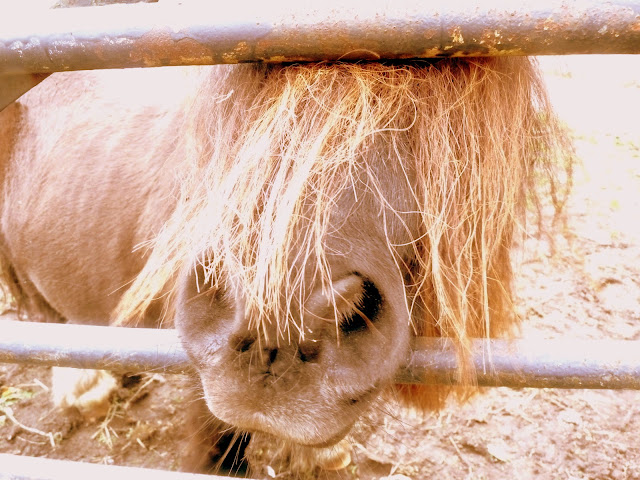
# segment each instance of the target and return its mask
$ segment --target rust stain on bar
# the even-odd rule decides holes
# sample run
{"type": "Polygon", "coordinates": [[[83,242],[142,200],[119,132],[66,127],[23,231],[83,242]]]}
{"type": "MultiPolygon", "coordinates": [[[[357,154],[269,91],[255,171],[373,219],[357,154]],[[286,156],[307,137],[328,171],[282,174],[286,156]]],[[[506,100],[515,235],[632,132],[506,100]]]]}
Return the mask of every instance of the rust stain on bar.
{"type": "Polygon", "coordinates": [[[214,63],[214,55],[211,48],[189,37],[185,37],[176,39],[169,31],[155,29],[136,39],[131,39],[131,50],[129,56],[133,63],[146,67],[178,65],[204,65],[214,63]]]}

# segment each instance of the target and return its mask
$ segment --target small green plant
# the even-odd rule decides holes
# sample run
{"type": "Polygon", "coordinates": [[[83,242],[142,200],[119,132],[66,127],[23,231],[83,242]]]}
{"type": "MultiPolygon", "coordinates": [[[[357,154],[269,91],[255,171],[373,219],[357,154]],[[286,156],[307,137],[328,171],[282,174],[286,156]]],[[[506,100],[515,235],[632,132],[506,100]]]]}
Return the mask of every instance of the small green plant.
{"type": "Polygon", "coordinates": [[[20,401],[32,398],[35,394],[34,392],[16,387],[2,386],[0,389],[0,411],[4,408],[9,407],[20,401]]]}

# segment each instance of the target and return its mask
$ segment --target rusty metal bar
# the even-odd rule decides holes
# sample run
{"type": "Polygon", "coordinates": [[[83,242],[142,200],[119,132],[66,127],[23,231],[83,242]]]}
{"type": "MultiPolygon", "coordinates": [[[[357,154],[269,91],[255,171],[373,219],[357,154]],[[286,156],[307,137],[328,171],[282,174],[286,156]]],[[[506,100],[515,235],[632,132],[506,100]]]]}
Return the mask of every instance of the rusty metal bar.
{"type": "Polygon", "coordinates": [[[185,473],[141,468],[94,464],[44,458],[4,454],[0,454],[0,480],[67,480],[72,479],[111,480],[115,478],[119,480],[229,480],[230,477],[185,473]]]}
{"type": "Polygon", "coordinates": [[[204,1],[122,5],[34,11],[21,15],[12,14],[7,6],[0,14],[0,74],[38,73],[70,70],[248,62],[274,62],[370,59],[397,59],[460,56],[620,53],[640,53],[640,0],[531,0],[526,2],[449,0],[442,2],[427,0],[372,0],[357,3],[329,0],[312,5],[294,0],[278,2],[252,2],[250,8],[244,2],[226,2],[223,9],[219,3],[204,1]]]}
{"type": "MultiPolygon", "coordinates": [[[[640,389],[640,341],[554,339],[550,340],[473,340],[472,351],[479,386],[493,386],[549,388],[616,389],[640,389]]],[[[190,367],[175,330],[132,329],[75,325],[41,324],[25,322],[3,321],[0,325],[0,362],[27,363],[83,368],[103,368],[118,371],[160,371],[174,373],[186,372],[190,367]]],[[[445,339],[419,338],[406,365],[397,378],[398,383],[455,384],[458,364],[453,344],[445,339]]]]}

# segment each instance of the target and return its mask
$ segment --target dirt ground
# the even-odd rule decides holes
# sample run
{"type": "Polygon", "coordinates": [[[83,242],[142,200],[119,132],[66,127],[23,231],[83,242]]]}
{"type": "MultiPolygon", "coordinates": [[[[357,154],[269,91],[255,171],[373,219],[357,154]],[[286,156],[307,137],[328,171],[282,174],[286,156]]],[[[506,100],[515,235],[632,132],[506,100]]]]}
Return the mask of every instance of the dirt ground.
{"type": "MultiPolygon", "coordinates": [[[[557,253],[552,257],[548,239],[528,238],[516,257],[520,314],[526,319],[522,334],[523,338],[600,338],[640,340],[640,123],[640,57],[595,57],[546,58],[541,61],[557,111],[572,131],[581,163],[576,171],[576,186],[570,202],[570,236],[556,238],[557,253]]],[[[453,405],[441,413],[421,418],[390,405],[377,409],[352,432],[353,464],[337,474],[320,473],[319,478],[406,480],[432,478],[445,479],[640,479],[640,392],[494,388],[463,406],[453,405]]],[[[176,470],[181,455],[187,386],[184,377],[148,375],[129,378],[119,391],[112,410],[105,421],[86,422],[78,415],[64,415],[52,409],[49,397],[50,368],[0,364],[0,452],[110,464],[140,466],[176,470]]],[[[267,470],[252,474],[257,478],[275,474],[267,470]]]]}

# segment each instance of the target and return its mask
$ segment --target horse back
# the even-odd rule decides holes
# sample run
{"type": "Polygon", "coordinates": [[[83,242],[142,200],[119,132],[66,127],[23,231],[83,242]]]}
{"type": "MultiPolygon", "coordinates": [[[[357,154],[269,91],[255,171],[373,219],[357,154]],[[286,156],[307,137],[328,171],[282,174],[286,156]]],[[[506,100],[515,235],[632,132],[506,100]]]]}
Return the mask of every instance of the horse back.
{"type": "Polygon", "coordinates": [[[106,323],[122,292],[133,279],[144,263],[144,250],[136,252],[138,246],[153,239],[175,204],[175,171],[184,157],[178,151],[178,131],[183,121],[182,108],[190,83],[183,70],[167,70],[163,72],[128,71],[75,72],[53,75],[3,112],[0,118],[0,154],[3,196],[0,214],[3,278],[19,307],[34,319],[47,320],[62,318],[84,323],[106,323]]]}

